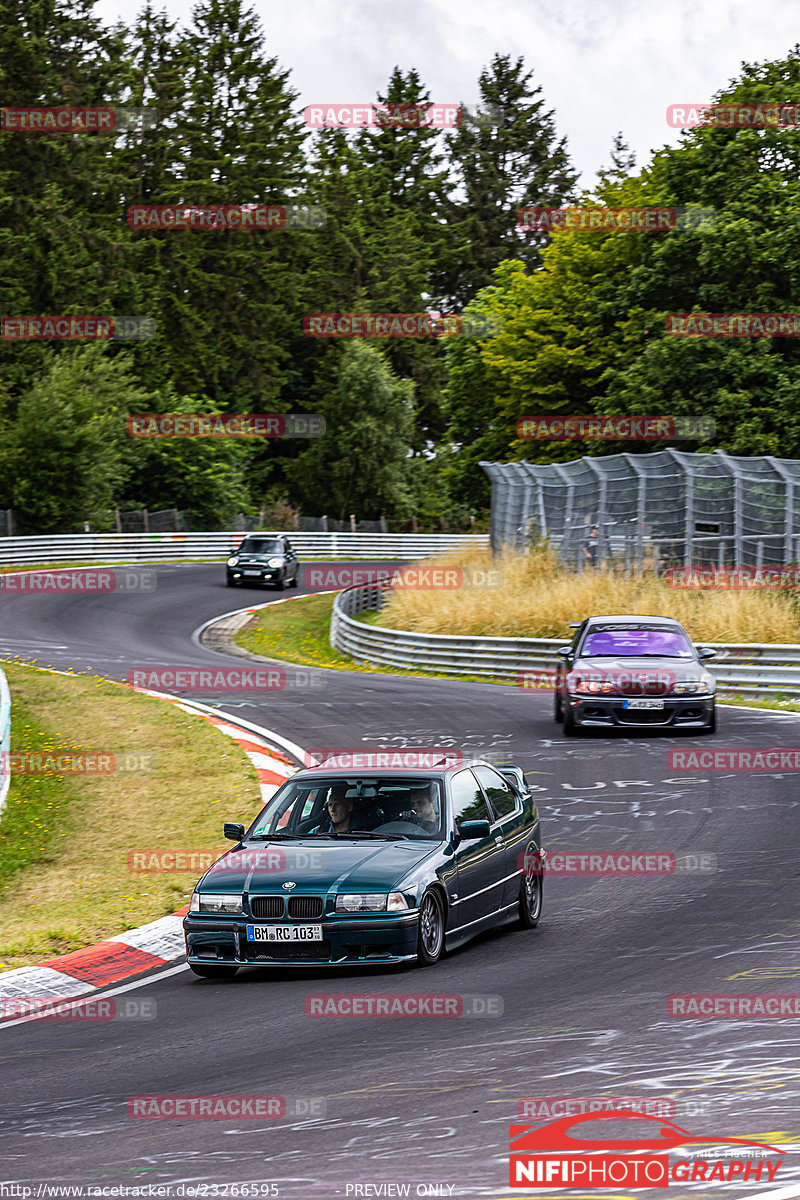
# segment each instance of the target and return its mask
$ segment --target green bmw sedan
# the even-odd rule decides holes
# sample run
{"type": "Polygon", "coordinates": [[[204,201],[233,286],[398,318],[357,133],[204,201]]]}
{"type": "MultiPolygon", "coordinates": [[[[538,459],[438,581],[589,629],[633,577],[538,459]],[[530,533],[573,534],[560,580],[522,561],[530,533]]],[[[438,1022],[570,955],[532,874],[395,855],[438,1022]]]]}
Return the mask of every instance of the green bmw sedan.
{"type": "Polygon", "coordinates": [[[434,964],[444,952],[493,927],[517,922],[527,929],[538,925],[542,909],[542,852],[537,808],[520,767],[509,764],[495,767],[481,760],[458,765],[449,760],[431,768],[358,771],[321,765],[299,771],[276,792],[250,827],[226,823],[225,836],[237,843],[198,880],[184,924],[188,965],[197,976],[226,979],[247,965],[328,966],[404,963],[434,964]]]}

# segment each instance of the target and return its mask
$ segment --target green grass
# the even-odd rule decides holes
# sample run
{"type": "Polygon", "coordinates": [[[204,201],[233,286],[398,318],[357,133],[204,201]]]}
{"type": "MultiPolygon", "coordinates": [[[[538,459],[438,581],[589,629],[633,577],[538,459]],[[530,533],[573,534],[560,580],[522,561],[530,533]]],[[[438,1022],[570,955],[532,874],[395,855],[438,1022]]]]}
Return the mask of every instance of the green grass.
{"type": "Polygon", "coordinates": [[[137,756],[136,769],[90,774],[14,774],[0,822],[0,971],[26,965],[72,951],[182,908],[203,868],[199,865],[178,873],[132,871],[128,854],[138,850],[193,850],[217,857],[226,848],[221,826],[226,819],[250,822],[262,805],[255,769],[235,742],[201,719],[121,685],[84,674],[63,675],[3,661],[12,697],[12,755],[24,751],[114,754],[117,767],[129,756],[137,756]],[[144,753],[152,757],[147,765],[140,761],[144,753]]]}

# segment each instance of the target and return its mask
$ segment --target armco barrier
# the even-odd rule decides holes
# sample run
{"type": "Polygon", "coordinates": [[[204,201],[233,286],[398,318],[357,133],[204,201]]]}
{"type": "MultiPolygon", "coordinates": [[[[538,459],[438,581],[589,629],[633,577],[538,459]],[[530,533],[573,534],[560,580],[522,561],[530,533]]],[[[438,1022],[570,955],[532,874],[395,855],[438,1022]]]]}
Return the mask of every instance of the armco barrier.
{"type": "MultiPolygon", "coordinates": [[[[225,560],[230,549],[240,543],[245,533],[215,532],[144,534],[82,534],[0,538],[0,566],[68,562],[126,563],[165,560],[225,560]]],[[[344,533],[304,532],[284,531],[300,557],[363,559],[415,559],[435,554],[472,541],[488,546],[488,535],[344,533]]],[[[268,531],[265,536],[275,535],[277,531],[268,531]]]]}
{"type": "MultiPolygon", "coordinates": [[[[334,603],[330,628],[330,643],[336,650],[364,663],[515,680],[520,672],[553,668],[559,660],[555,650],[568,639],[485,637],[427,634],[368,625],[354,619],[357,614],[382,608],[391,583],[381,582],[351,587],[339,594],[334,603]]],[[[786,696],[800,696],[800,644],[731,644],[703,642],[716,650],[719,657],[708,665],[723,692],[765,696],[776,692],[786,696]]]]}
{"type": "Polygon", "coordinates": [[[5,673],[0,668],[0,813],[2,811],[7,795],[10,782],[9,763],[11,732],[11,698],[5,673]]]}

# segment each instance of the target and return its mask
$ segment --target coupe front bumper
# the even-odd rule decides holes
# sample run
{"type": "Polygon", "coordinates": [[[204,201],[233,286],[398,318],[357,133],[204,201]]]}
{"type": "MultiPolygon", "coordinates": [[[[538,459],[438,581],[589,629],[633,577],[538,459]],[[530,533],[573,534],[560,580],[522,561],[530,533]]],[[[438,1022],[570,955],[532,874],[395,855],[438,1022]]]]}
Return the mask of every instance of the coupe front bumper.
{"type": "Polygon", "coordinates": [[[290,967],[364,965],[370,963],[390,964],[410,961],[416,957],[418,922],[417,909],[388,917],[382,914],[370,919],[326,917],[311,923],[322,925],[322,942],[251,942],[247,940],[247,925],[293,924],[289,922],[255,921],[251,918],[223,919],[190,915],[183,922],[188,962],[200,964],[217,963],[221,965],[277,965],[290,967]]]}
{"type": "Polygon", "coordinates": [[[575,723],[583,727],[603,727],[646,728],[661,727],[706,728],[712,720],[715,702],[715,695],[663,696],[663,708],[651,708],[625,707],[626,698],[609,696],[571,695],[567,701],[575,723]]]}

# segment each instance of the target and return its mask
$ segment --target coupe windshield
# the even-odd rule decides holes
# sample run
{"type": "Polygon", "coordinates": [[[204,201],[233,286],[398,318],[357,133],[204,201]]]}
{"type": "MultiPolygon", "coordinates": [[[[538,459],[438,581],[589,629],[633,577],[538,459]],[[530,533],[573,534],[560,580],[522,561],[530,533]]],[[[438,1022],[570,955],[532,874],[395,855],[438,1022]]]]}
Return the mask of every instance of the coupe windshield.
{"type": "Polygon", "coordinates": [[[275,539],[247,539],[241,545],[237,553],[242,554],[253,554],[257,555],[272,554],[282,550],[280,542],[275,539]]]}
{"type": "Polygon", "coordinates": [[[580,653],[580,657],[633,657],[642,656],[651,657],[684,658],[692,657],[692,647],[684,633],[678,629],[659,626],[636,625],[632,626],[592,626],[587,635],[580,653]]]}
{"type": "Polygon", "coordinates": [[[320,778],[290,781],[273,797],[256,820],[246,837],[263,839],[287,837],[342,838],[392,838],[427,839],[441,837],[442,793],[439,781],[415,778],[355,776],[351,778],[320,778]]]}

